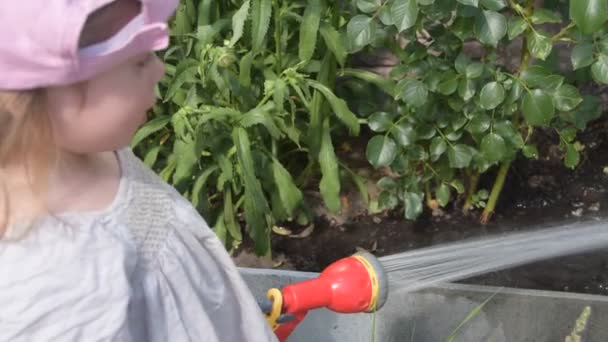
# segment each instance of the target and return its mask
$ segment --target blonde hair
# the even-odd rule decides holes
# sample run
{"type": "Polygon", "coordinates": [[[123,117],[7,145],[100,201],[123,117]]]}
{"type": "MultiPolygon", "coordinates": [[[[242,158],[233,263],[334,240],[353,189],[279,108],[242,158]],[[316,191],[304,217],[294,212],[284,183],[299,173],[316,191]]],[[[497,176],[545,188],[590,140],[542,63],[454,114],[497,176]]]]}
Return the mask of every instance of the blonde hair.
{"type": "MultiPolygon", "coordinates": [[[[49,170],[55,158],[55,150],[50,121],[45,109],[45,90],[38,89],[25,91],[0,91],[0,171],[5,171],[7,167],[23,167],[28,185],[36,196],[42,196],[46,193],[49,170]]],[[[11,200],[9,184],[3,173],[0,182],[0,240],[6,234],[11,218],[11,200]]]]}

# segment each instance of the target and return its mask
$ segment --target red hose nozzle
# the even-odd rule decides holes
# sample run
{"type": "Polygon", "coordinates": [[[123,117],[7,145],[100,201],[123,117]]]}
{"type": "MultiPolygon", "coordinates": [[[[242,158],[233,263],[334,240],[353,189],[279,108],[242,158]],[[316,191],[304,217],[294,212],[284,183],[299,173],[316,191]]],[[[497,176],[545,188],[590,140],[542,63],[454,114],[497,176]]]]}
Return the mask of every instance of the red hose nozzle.
{"type": "Polygon", "coordinates": [[[388,293],[388,283],[384,270],[379,262],[371,253],[362,252],[339,260],[327,267],[317,278],[286,286],[280,293],[275,289],[269,290],[269,296],[276,303],[280,300],[282,309],[280,313],[275,312],[274,316],[290,314],[297,318],[295,321],[287,324],[279,325],[274,321],[270,320],[280,341],[284,341],[310,309],[326,308],[338,313],[356,313],[377,311],[385,304],[388,293]]]}

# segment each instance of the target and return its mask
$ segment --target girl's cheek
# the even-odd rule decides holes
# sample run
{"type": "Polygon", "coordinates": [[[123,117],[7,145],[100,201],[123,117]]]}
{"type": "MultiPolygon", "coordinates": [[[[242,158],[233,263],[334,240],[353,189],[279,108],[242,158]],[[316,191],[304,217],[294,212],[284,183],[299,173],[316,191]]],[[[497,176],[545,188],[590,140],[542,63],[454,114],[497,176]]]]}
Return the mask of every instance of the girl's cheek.
{"type": "Polygon", "coordinates": [[[165,73],[165,67],[163,62],[156,56],[154,56],[152,61],[150,63],[150,71],[152,76],[152,80],[154,84],[158,83],[163,77],[165,73]]]}

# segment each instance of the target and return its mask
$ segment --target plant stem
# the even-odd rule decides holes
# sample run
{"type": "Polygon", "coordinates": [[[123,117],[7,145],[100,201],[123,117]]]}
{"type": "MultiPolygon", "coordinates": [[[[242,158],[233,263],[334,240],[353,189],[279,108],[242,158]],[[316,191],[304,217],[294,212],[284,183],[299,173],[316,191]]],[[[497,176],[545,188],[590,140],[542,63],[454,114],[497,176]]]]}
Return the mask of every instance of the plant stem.
{"type": "Polygon", "coordinates": [[[275,36],[275,40],[276,58],[277,59],[276,66],[276,71],[278,75],[282,70],[282,49],[283,51],[282,42],[282,32],[280,10],[280,5],[278,0],[275,0],[274,3],[275,33],[274,31],[275,36]]]}
{"type": "MultiPolygon", "coordinates": [[[[494,213],[496,205],[502,191],[507,174],[511,164],[511,161],[506,161],[501,164],[486,206],[481,216],[480,221],[483,224],[487,224],[494,213]]],[[[527,38],[524,36],[522,47],[521,63],[517,74],[518,76],[529,67],[531,56],[527,46],[527,38]]],[[[525,8],[525,15],[528,16],[532,15],[534,8],[534,0],[527,0],[525,8]]],[[[519,115],[515,115],[514,122],[519,122],[519,115]]]]}
{"type": "Polygon", "coordinates": [[[480,175],[478,172],[476,172],[470,176],[467,192],[467,196],[465,202],[463,206],[463,212],[467,213],[473,206],[473,197],[477,191],[480,175]]]}
{"type": "Polygon", "coordinates": [[[507,174],[510,167],[511,162],[509,161],[502,164],[499,170],[495,181],[489,198],[486,206],[481,216],[480,222],[483,224],[487,224],[493,214],[498,200],[502,191],[507,174]]]}
{"type": "Polygon", "coordinates": [[[437,201],[433,199],[429,184],[428,181],[425,185],[426,200],[426,204],[429,209],[434,210],[438,208],[438,206],[437,201]]]}
{"type": "Polygon", "coordinates": [[[561,38],[566,35],[569,31],[571,29],[575,27],[577,25],[573,23],[570,23],[569,25],[565,27],[559,32],[551,38],[553,42],[561,38]]]}

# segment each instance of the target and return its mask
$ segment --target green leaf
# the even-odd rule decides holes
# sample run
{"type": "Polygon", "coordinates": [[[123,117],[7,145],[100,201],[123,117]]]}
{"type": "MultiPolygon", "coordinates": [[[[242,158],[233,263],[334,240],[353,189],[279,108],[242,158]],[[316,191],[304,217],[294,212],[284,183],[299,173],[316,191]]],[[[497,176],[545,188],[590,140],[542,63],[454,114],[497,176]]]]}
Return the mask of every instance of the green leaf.
{"type": "Polygon", "coordinates": [[[601,54],[596,62],[592,65],[591,69],[592,75],[595,81],[602,84],[608,84],[608,55],[601,54]]]}
{"type": "Polygon", "coordinates": [[[577,88],[571,85],[566,84],[563,85],[555,92],[554,97],[555,104],[557,109],[561,111],[570,111],[576,108],[583,100],[577,88]]]}
{"type": "Polygon", "coordinates": [[[211,13],[211,8],[213,1],[214,0],[201,0],[199,4],[198,11],[198,18],[197,25],[199,26],[210,25],[211,23],[210,17],[211,13]]]}
{"type": "Polygon", "coordinates": [[[479,0],[457,0],[458,2],[469,6],[478,7],[479,3],[479,0]]]}
{"type": "Polygon", "coordinates": [[[233,35],[228,46],[233,47],[239,40],[243,34],[244,26],[249,14],[250,0],[246,0],[241,6],[237,12],[233,15],[232,20],[232,25],[233,35]]]}
{"type": "Polygon", "coordinates": [[[347,32],[348,44],[350,52],[354,53],[360,50],[371,43],[376,35],[376,31],[377,29],[375,21],[370,17],[363,15],[357,15],[351,19],[347,26],[347,32]]]}
{"type": "Polygon", "coordinates": [[[425,6],[431,5],[434,4],[435,0],[417,0],[418,4],[425,6]]]}
{"type": "Polygon", "coordinates": [[[499,11],[506,7],[507,5],[505,1],[506,0],[481,0],[480,2],[482,6],[486,8],[487,9],[495,11],[499,11]]]}
{"type": "Polygon", "coordinates": [[[369,117],[368,121],[368,125],[371,130],[375,132],[384,132],[388,130],[393,124],[392,116],[388,113],[384,112],[376,112],[369,117]]]}
{"type": "Polygon", "coordinates": [[[428,154],[424,148],[422,146],[418,145],[411,145],[406,151],[406,155],[408,159],[416,161],[427,160],[428,158],[428,154]]]}
{"type": "Polygon", "coordinates": [[[566,150],[565,163],[566,167],[573,169],[579,164],[580,160],[580,153],[577,149],[575,144],[567,144],[566,146],[566,150]]]}
{"type": "Polygon", "coordinates": [[[211,175],[218,170],[218,165],[213,165],[208,168],[203,172],[198,177],[194,183],[190,196],[192,204],[196,208],[200,208],[202,203],[208,199],[208,194],[203,191],[208,180],[211,175]]]}
{"type": "Polygon", "coordinates": [[[186,7],[186,12],[190,21],[190,22],[195,24],[197,19],[198,19],[197,12],[197,10],[194,4],[193,0],[187,0],[185,1],[186,7]]]}
{"type": "Polygon", "coordinates": [[[576,129],[572,127],[567,127],[569,128],[562,129],[560,132],[561,137],[567,142],[569,143],[573,142],[576,138],[577,134],[577,130],[576,129]]]}
{"type": "Polygon", "coordinates": [[[584,34],[591,34],[599,30],[608,19],[608,1],[604,0],[574,0],[570,2],[570,6],[569,13],[572,20],[584,34]]]}
{"type": "Polygon", "coordinates": [[[479,77],[483,74],[484,66],[483,64],[478,62],[474,62],[467,66],[466,71],[466,77],[470,79],[474,79],[479,77]]]}
{"type": "Polygon", "coordinates": [[[608,36],[604,35],[602,39],[600,40],[599,44],[597,44],[599,48],[599,51],[604,54],[608,54],[608,36]]]}
{"type": "Polygon", "coordinates": [[[386,191],[382,191],[379,196],[378,198],[378,202],[379,206],[382,210],[391,210],[393,209],[399,204],[397,196],[394,193],[386,191]]]}
{"type": "Polygon", "coordinates": [[[424,105],[427,101],[428,95],[428,90],[426,86],[423,82],[416,80],[406,80],[403,86],[403,90],[400,94],[404,101],[409,104],[415,107],[420,107],[424,105]]]}
{"type": "Polygon", "coordinates": [[[397,182],[392,178],[385,176],[380,179],[377,183],[378,188],[382,190],[393,190],[397,188],[398,186],[397,182]]]}
{"type": "Polygon", "coordinates": [[[282,205],[287,213],[291,216],[296,208],[299,206],[303,199],[303,195],[299,188],[295,184],[291,175],[277,159],[273,159],[272,166],[275,183],[278,190],[282,205]]]}
{"type": "Polygon", "coordinates": [[[491,110],[497,107],[504,101],[505,97],[505,92],[504,88],[500,83],[496,82],[492,82],[485,85],[481,91],[480,96],[480,104],[482,108],[487,110],[491,110]]]}
{"type": "Polygon", "coordinates": [[[538,159],[539,155],[539,153],[537,147],[534,145],[525,145],[522,151],[525,157],[529,159],[538,159]]]}
{"type": "Polygon", "coordinates": [[[426,140],[430,139],[436,135],[436,129],[432,126],[427,124],[421,123],[416,126],[417,135],[419,140],[426,140]]]}
{"type": "Polygon", "coordinates": [[[523,148],[525,144],[523,138],[519,132],[515,128],[512,122],[508,121],[509,120],[505,120],[494,123],[493,127],[495,132],[499,135],[504,139],[506,144],[513,146],[518,149],[523,148]]]}
{"type": "Polygon", "coordinates": [[[303,19],[300,26],[299,47],[298,53],[301,61],[309,61],[312,57],[315,50],[321,16],[322,6],[322,0],[307,0],[307,5],[304,12],[303,19]]]}
{"type": "Polygon", "coordinates": [[[247,223],[250,227],[250,231],[256,247],[256,252],[261,255],[265,254],[269,251],[270,245],[270,232],[269,225],[266,219],[266,215],[270,210],[266,199],[263,194],[261,185],[255,173],[254,163],[251,151],[251,144],[249,138],[245,129],[241,127],[235,127],[233,131],[233,139],[235,144],[245,190],[244,201],[244,212],[247,223]]]}
{"type": "MultiPolygon", "coordinates": [[[[274,82],[273,97],[275,108],[279,113],[283,113],[284,109],[284,103],[286,99],[289,94],[288,88],[286,82],[281,79],[276,79],[274,82]]],[[[267,110],[271,110],[271,106],[267,106],[267,110]]]]}
{"type": "Polygon", "coordinates": [[[562,21],[560,15],[550,10],[542,8],[538,8],[536,9],[535,9],[533,14],[531,18],[532,23],[539,25],[539,24],[550,23],[561,23],[562,21]]]}
{"type": "Polygon", "coordinates": [[[562,85],[564,81],[564,77],[559,75],[553,74],[547,69],[540,65],[532,65],[524,70],[521,75],[521,80],[525,82],[529,88],[556,89],[562,85]]]}
{"type": "Polygon", "coordinates": [[[495,47],[499,44],[497,43],[507,34],[507,21],[504,15],[494,11],[484,10],[479,13],[476,17],[475,24],[475,33],[481,43],[495,47]]]}
{"type": "Polygon", "coordinates": [[[466,69],[469,64],[470,64],[470,60],[464,53],[460,53],[456,59],[454,65],[455,63],[455,68],[459,74],[464,75],[466,74],[466,69]]]}
{"type": "Polygon", "coordinates": [[[148,122],[137,131],[132,140],[131,145],[132,148],[136,147],[142,141],[154,133],[159,131],[165,127],[171,120],[171,116],[159,116],[148,122]]]}
{"type": "Polygon", "coordinates": [[[172,33],[177,36],[182,36],[187,34],[192,31],[192,23],[188,15],[186,6],[187,6],[185,1],[179,2],[179,4],[175,14],[175,18],[173,22],[172,33]]]}
{"type": "Polygon", "coordinates": [[[447,145],[445,141],[442,137],[439,136],[432,139],[431,142],[429,150],[433,161],[437,160],[447,149],[447,145]]]}
{"type": "Polygon", "coordinates": [[[418,15],[418,6],[416,0],[400,0],[394,2],[391,8],[391,15],[394,23],[397,28],[398,32],[402,32],[414,26],[416,22],[418,15]]]}
{"type": "Polygon", "coordinates": [[[317,90],[321,92],[329,103],[334,113],[348,128],[351,134],[358,135],[360,128],[358,120],[354,113],[352,113],[343,99],[337,97],[328,87],[321,83],[313,80],[308,80],[308,84],[317,90]]]}
{"type": "Polygon", "coordinates": [[[458,89],[458,93],[461,98],[465,101],[468,101],[473,98],[476,93],[476,86],[475,81],[473,81],[473,80],[466,78],[459,80],[458,89]]]}
{"type": "Polygon", "coordinates": [[[594,58],[593,54],[594,52],[594,48],[592,43],[582,43],[573,48],[571,59],[574,71],[590,65],[594,62],[594,58]]]}
{"type": "Polygon", "coordinates": [[[602,106],[601,102],[598,97],[592,96],[584,96],[582,104],[578,107],[577,107],[575,111],[563,114],[564,120],[573,123],[577,129],[582,130],[586,129],[588,123],[600,117],[602,113],[602,106]]]}
{"type": "Polygon", "coordinates": [[[227,230],[231,237],[237,241],[242,241],[242,235],[240,227],[236,223],[235,219],[236,211],[235,213],[232,197],[232,191],[228,188],[224,193],[224,210],[223,212],[224,216],[224,220],[225,226],[227,230]]]}
{"type": "Polygon", "coordinates": [[[253,61],[254,54],[250,51],[242,57],[239,63],[239,83],[244,87],[249,87],[251,84],[251,68],[253,61]]]}
{"type": "Polygon", "coordinates": [[[484,156],[488,161],[492,163],[500,161],[505,156],[507,151],[505,142],[503,138],[499,135],[495,133],[489,133],[482,139],[481,146],[481,151],[484,156]]]}
{"type": "Polygon", "coordinates": [[[340,193],[340,182],[338,168],[338,164],[331,138],[329,124],[329,119],[324,119],[321,146],[319,154],[319,163],[321,170],[323,176],[319,185],[320,191],[327,207],[332,213],[337,213],[341,210],[340,193]]]}
{"type": "Polygon", "coordinates": [[[259,52],[263,48],[263,44],[269,28],[272,11],[271,0],[252,0],[253,2],[251,17],[252,19],[252,49],[255,53],[259,52]]]}
{"type": "Polygon", "coordinates": [[[192,141],[184,141],[177,139],[174,144],[173,154],[177,161],[175,172],[173,175],[173,184],[178,185],[182,184],[182,182],[190,180],[192,177],[192,172],[193,168],[198,160],[198,156],[196,153],[196,144],[192,141]]]}
{"type": "Polygon", "coordinates": [[[416,141],[417,137],[416,131],[412,125],[406,122],[401,122],[394,126],[391,133],[400,146],[406,147],[412,144],[416,141]]]}
{"type": "Polygon", "coordinates": [[[500,289],[490,296],[483,302],[471,310],[464,319],[452,332],[445,340],[447,342],[454,342],[460,334],[460,330],[470,321],[478,315],[489,301],[493,299],[500,289]]]}
{"type": "Polygon", "coordinates": [[[320,32],[324,40],[325,44],[334,55],[338,63],[342,66],[344,65],[347,55],[348,54],[340,33],[334,28],[330,25],[324,22],[320,28],[320,32]]]}
{"type": "Polygon", "coordinates": [[[545,60],[549,56],[551,52],[553,47],[553,43],[550,37],[548,37],[535,31],[531,31],[527,37],[527,46],[531,54],[536,58],[541,60],[545,60]]]}
{"type": "Polygon", "coordinates": [[[449,163],[452,168],[465,168],[469,166],[471,162],[472,158],[472,154],[470,149],[467,145],[459,144],[457,145],[453,145],[448,147],[448,155],[449,163]]]}
{"type": "Polygon", "coordinates": [[[436,197],[438,202],[441,207],[444,207],[449,203],[451,195],[451,190],[449,186],[444,183],[443,183],[437,188],[436,193],[436,197]]]}
{"type": "Polygon", "coordinates": [[[521,17],[517,16],[513,16],[509,19],[508,30],[508,34],[509,40],[512,40],[517,37],[524,32],[527,28],[528,27],[526,21],[521,17]]]}
{"type": "Polygon", "coordinates": [[[395,83],[391,80],[385,78],[373,72],[368,71],[364,70],[350,69],[344,69],[341,74],[341,75],[353,77],[360,79],[364,81],[372,84],[378,87],[388,94],[394,97],[395,95],[395,83]]]}
{"type": "Polygon", "coordinates": [[[228,238],[228,234],[227,229],[225,225],[225,221],[223,211],[217,218],[215,225],[213,226],[213,230],[215,234],[222,243],[226,249],[227,248],[228,248],[227,244],[228,238]]]}
{"type": "Polygon", "coordinates": [[[421,214],[423,210],[422,199],[422,195],[414,192],[405,192],[404,196],[405,212],[405,218],[409,220],[413,220],[417,218],[421,214]]]}
{"type": "Polygon", "coordinates": [[[447,71],[442,79],[442,80],[437,87],[437,91],[444,95],[449,95],[453,93],[457,90],[458,86],[458,75],[452,71],[447,71]]]}
{"type": "Polygon", "coordinates": [[[462,194],[465,192],[465,188],[461,181],[457,180],[453,180],[450,184],[457,192],[458,194],[462,194]]]}
{"type": "Polygon", "coordinates": [[[177,65],[176,69],[175,74],[166,93],[165,92],[164,101],[167,101],[174,97],[174,96],[182,87],[185,83],[194,81],[197,73],[198,73],[199,62],[193,59],[187,59],[182,61],[177,65]]]}
{"type": "Polygon", "coordinates": [[[508,103],[513,103],[520,100],[521,96],[523,92],[524,88],[521,83],[522,82],[516,81],[514,81],[511,87],[508,98],[507,99],[508,103]]]}
{"type": "Polygon", "coordinates": [[[397,150],[397,146],[393,139],[389,137],[381,135],[376,135],[370,140],[369,140],[366,151],[366,155],[369,162],[376,168],[388,166],[392,163],[396,156],[397,150]]]}
{"type": "Polygon", "coordinates": [[[372,13],[379,9],[383,1],[379,0],[358,0],[356,1],[358,9],[365,13],[372,13]]]}
{"type": "Polygon", "coordinates": [[[156,163],[159,152],[160,152],[161,146],[154,146],[146,152],[145,156],[143,161],[148,167],[153,168],[154,164],[156,163]]]}
{"type": "Polygon", "coordinates": [[[555,115],[555,108],[552,97],[544,91],[539,89],[537,89],[527,92],[524,96],[522,105],[524,117],[529,124],[535,126],[544,126],[549,124],[555,115]]]}
{"type": "Polygon", "coordinates": [[[391,12],[391,8],[387,6],[383,6],[380,10],[378,16],[382,24],[386,26],[391,26],[395,24],[392,17],[391,12]]]}
{"type": "MultiPolygon", "coordinates": [[[[231,27],[231,20],[225,19],[221,19],[210,25],[199,25],[196,31],[196,36],[197,42],[200,46],[204,46],[213,42],[225,28],[231,27]]],[[[173,48],[179,49],[182,46],[178,45],[173,45],[173,48]]],[[[170,51],[170,47],[167,51],[170,51]]],[[[165,61],[167,58],[165,55],[165,61]]]]}
{"type": "Polygon", "coordinates": [[[280,130],[276,125],[271,114],[269,112],[270,108],[271,108],[275,105],[271,103],[263,107],[253,109],[247,113],[242,116],[239,122],[241,126],[247,128],[252,126],[256,124],[262,124],[267,130],[272,137],[276,139],[280,138],[281,134],[280,130]]]}

